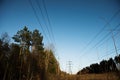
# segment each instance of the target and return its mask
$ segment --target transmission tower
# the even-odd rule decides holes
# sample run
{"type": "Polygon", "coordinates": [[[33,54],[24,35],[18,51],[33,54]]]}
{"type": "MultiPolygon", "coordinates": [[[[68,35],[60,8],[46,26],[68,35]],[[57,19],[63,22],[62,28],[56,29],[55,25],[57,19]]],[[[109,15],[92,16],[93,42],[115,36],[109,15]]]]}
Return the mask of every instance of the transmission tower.
{"type": "Polygon", "coordinates": [[[71,70],[72,65],[72,63],[71,65],[72,61],[68,61],[68,70],[69,74],[72,74],[72,68],[71,70]]]}
{"type": "Polygon", "coordinates": [[[117,48],[114,36],[112,30],[111,32],[113,41],[116,53],[117,57],[118,55],[117,48]]]}

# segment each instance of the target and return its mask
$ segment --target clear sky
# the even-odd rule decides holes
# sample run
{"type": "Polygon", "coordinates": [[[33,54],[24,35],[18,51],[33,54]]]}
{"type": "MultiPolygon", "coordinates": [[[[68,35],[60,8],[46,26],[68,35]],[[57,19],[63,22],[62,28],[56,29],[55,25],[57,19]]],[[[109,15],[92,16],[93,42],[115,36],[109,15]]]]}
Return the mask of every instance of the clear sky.
{"type": "Polygon", "coordinates": [[[31,30],[37,29],[41,32],[44,37],[44,41],[45,46],[49,44],[54,44],[56,49],[55,52],[56,57],[59,61],[61,69],[65,71],[69,72],[68,61],[71,61],[71,68],[73,73],[77,73],[76,72],[84,67],[88,66],[92,63],[95,63],[100,61],[104,59],[110,59],[108,58],[113,57],[116,55],[113,42],[110,31],[110,29],[112,29],[116,45],[119,53],[120,45],[120,25],[119,27],[120,21],[120,2],[119,0],[42,0],[0,0],[0,34],[4,33],[2,32],[7,32],[11,38],[18,30],[19,30],[26,26],[31,30]],[[47,11],[48,15],[51,26],[49,24],[46,12],[47,9],[47,11]],[[45,2],[46,7],[46,11],[44,7],[43,1],[45,2]],[[40,9],[41,7],[44,18],[41,13],[40,9]],[[49,32],[47,30],[45,26],[47,25],[49,32]],[[54,38],[49,36],[54,34],[54,38]],[[41,23],[42,27],[40,25],[41,23]]]}

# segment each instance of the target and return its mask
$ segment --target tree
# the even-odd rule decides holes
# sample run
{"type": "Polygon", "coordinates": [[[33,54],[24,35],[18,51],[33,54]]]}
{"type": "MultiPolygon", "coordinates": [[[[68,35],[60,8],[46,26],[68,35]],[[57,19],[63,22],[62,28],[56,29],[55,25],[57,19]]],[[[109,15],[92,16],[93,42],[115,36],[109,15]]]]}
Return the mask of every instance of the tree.
{"type": "Polygon", "coordinates": [[[1,50],[8,51],[9,51],[9,43],[10,39],[8,33],[7,34],[6,32],[2,34],[0,40],[0,44],[1,48],[0,46],[1,50]]]}
{"type": "Polygon", "coordinates": [[[115,56],[114,61],[115,59],[116,66],[120,73],[120,54],[119,56],[115,56]]]}
{"type": "Polygon", "coordinates": [[[58,71],[58,63],[51,49],[50,52],[49,50],[47,54],[48,56],[48,72],[54,74],[56,74],[58,71]]]}
{"type": "Polygon", "coordinates": [[[42,37],[40,32],[39,34],[39,31],[36,29],[35,29],[32,34],[32,51],[37,50],[43,50],[44,49],[43,46],[43,42],[42,44],[43,39],[43,35],[42,37]]]}
{"type": "Polygon", "coordinates": [[[119,56],[115,56],[114,60],[115,60],[116,63],[120,63],[120,54],[119,56]]]}
{"type": "Polygon", "coordinates": [[[9,43],[10,41],[10,40],[9,36],[7,32],[6,32],[2,34],[1,37],[1,41],[4,43],[9,43]]]}
{"type": "Polygon", "coordinates": [[[1,36],[0,41],[0,57],[4,56],[7,57],[9,56],[10,48],[9,47],[9,43],[10,39],[8,34],[7,33],[3,33],[1,36]]]}
{"type": "Polygon", "coordinates": [[[24,29],[19,31],[16,33],[17,34],[12,37],[16,43],[17,42],[20,43],[21,46],[25,48],[29,49],[31,42],[30,43],[31,39],[31,30],[30,32],[26,26],[23,28],[24,29]]]}
{"type": "Polygon", "coordinates": [[[101,72],[108,72],[109,71],[109,67],[108,62],[107,60],[103,60],[100,62],[100,66],[101,72]]]}
{"type": "Polygon", "coordinates": [[[18,31],[17,32],[12,38],[13,38],[16,43],[9,44],[9,38],[7,34],[5,33],[0,39],[0,80],[50,80],[52,79],[51,75],[54,76],[55,76],[59,69],[59,66],[57,61],[54,55],[52,50],[46,50],[45,52],[43,45],[42,40],[43,42],[43,37],[39,31],[40,30],[35,29],[33,32],[31,31],[25,26],[22,30],[18,31]],[[30,46],[34,47],[34,51],[32,52],[31,53],[29,48],[30,46]],[[27,53],[28,53],[27,55],[22,53],[27,53]],[[20,53],[21,53],[23,54],[21,56],[20,53]],[[28,51],[30,52],[27,52],[28,51]],[[32,54],[29,54],[30,53],[32,54]]]}
{"type": "Polygon", "coordinates": [[[116,71],[117,70],[116,65],[113,59],[111,57],[108,61],[109,71],[116,71]]]}
{"type": "Polygon", "coordinates": [[[98,63],[97,63],[90,65],[91,74],[92,73],[99,73],[100,71],[99,72],[100,68],[98,63]]]}
{"type": "Polygon", "coordinates": [[[8,60],[9,62],[8,58],[9,60],[9,55],[10,51],[9,44],[10,39],[7,33],[3,33],[1,36],[0,41],[0,70],[1,68],[0,73],[0,79],[6,80],[5,79],[7,74],[8,68],[8,60]]]}

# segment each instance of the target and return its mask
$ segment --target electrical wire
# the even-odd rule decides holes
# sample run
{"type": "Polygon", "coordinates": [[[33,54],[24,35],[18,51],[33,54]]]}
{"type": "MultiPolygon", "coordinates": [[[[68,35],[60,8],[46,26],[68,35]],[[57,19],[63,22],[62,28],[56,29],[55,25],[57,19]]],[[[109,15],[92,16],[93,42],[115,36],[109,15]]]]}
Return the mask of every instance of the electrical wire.
{"type": "Polygon", "coordinates": [[[32,0],[28,0],[30,4],[30,5],[32,8],[35,16],[39,24],[40,25],[44,35],[47,39],[48,43],[49,42],[49,38],[48,38],[42,25],[39,18],[35,9],[31,1],[32,0]]]}
{"type": "Polygon", "coordinates": [[[111,18],[108,22],[109,23],[106,23],[103,27],[95,36],[95,37],[92,38],[88,43],[81,51],[82,54],[88,47],[88,45],[89,47],[91,43],[92,44],[95,39],[100,35],[109,24],[120,12],[120,8],[111,18]]]}
{"type": "Polygon", "coordinates": [[[35,0],[37,5],[38,5],[39,10],[41,13],[43,19],[45,23],[45,27],[50,38],[50,39],[52,43],[52,39],[51,34],[47,25],[47,21],[46,23],[47,20],[46,19],[40,6],[40,4],[38,0],[35,0]]]}

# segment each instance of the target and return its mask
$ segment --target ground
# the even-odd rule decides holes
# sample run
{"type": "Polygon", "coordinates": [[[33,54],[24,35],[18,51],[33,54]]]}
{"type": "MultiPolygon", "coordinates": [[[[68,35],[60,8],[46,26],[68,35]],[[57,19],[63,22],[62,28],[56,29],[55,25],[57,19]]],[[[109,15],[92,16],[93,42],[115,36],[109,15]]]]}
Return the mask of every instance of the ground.
{"type": "Polygon", "coordinates": [[[120,78],[117,76],[120,76],[115,73],[103,73],[101,74],[89,74],[75,75],[67,75],[63,77],[62,77],[59,79],[57,80],[120,80],[120,78]]]}

